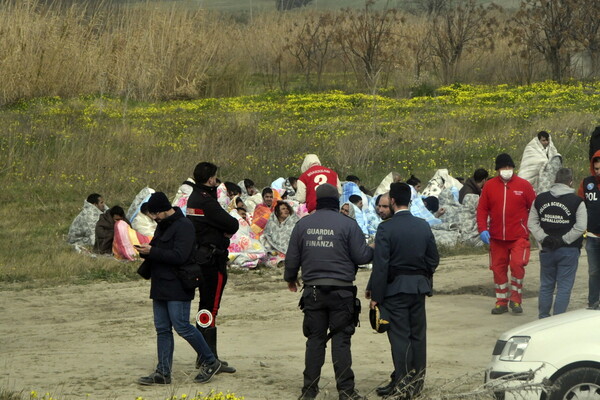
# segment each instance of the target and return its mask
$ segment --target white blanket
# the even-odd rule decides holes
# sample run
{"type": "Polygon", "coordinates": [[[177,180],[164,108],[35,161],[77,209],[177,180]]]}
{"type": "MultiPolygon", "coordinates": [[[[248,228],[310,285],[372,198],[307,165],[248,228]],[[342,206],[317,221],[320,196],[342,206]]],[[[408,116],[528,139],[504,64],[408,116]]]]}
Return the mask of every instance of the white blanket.
{"type": "Polygon", "coordinates": [[[530,182],[535,189],[537,187],[540,173],[544,168],[548,161],[558,154],[558,152],[552,141],[551,136],[549,139],[549,145],[545,149],[536,135],[526,146],[523,153],[519,170],[518,176],[530,182]]]}

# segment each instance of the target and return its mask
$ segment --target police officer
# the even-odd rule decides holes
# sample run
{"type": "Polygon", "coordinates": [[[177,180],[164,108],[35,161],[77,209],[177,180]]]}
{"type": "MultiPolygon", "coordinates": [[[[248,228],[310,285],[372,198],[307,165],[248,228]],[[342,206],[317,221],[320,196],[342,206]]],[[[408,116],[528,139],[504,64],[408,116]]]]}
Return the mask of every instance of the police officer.
{"type": "Polygon", "coordinates": [[[585,204],[587,211],[587,225],[586,244],[585,244],[588,261],[588,271],[589,275],[588,286],[588,307],[597,307],[600,300],[600,150],[597,150],[591,158],[590,165],[590,169],[591,175],[585,178],[582,182],[577,194],[584,199],[585,204]]]}
{"type": "Polygon", "coordinates": [[[417,395],[422,388],[426,364],[426,327],[425,296],[432,293],[432,276],[439,263],[439,257],[434,237],[430,228],[426,221],[411,214],[408,208],[411,197],[411,188],[405,183],[392,183],[389,192],[391,206],[394,212],[393,217],[381,223],[377,230],[372,272],[368,286],[371,290],[371,310],[378,306],[388,314],[390,321],[388,336],[391,346],[394,370],[390,384],[376,389],[379,396],[398,395],[404,398],[411,398],[417,395]]]}
{"type": "Polygon", "coordinates": [[[304,313],[303,332],[307,339],[305,357],[304,382],[300,399],[313,399],[317,396],[321,370],[325,357],[326,343],[330,337],[332,341],[331,349],[337,388],[340,400],[358,400],[364,398],[355,391],[354,374],[351,368],[352,362],[350,346],[352,336],[355,330],[355,310],[356,288],[353,284],[356,274],[358,265],[370,263],[374,252],[366,243],[362,232],[355,220],[339,213],[339,195],[336,187],[329,184],[321,184],[316,191],[316,212],[300,220],[293,229],[286,256],[284,277],[290,291],[296,292],[298,285],[298,272],[301,267],[304,286],[301,301],[301,307],[304,313]]]}
{"type": "MultiPolygon", "coordinates": [[[[197,245],[196,261],[201,262],[207,261],[203,267],[203,280],[199,289],[200,293],[199,310],[209,310],[212,317],[209,326],[205,328],[198,326],[206,341],[217,358],[217,334],[216,319],[227,278],[226,264],[228,259],[229,238],[236,233],[239,227],[237,219],[227,213],[219,204],[217,200],[216,190],[218,185],[217,176],[217,166],[208,162],[201,162],[195,167],[194,176],[193,191],[188,200],[186,213],[194,225],[197,245]]],[[[223,360],[220,372],[232,373],[237,370],[223,360]]],[[[196,364],[197,369],[202,365],[202,361],[199,357],[196,364]]]]}
{"type": "Polygon", "coordinates": [[[574,283],[583,239],[583,234],[587,225],[587,211],[582,199],[576,195],[571,187],[573,180],[573,171],[569,168],[561,168],[557,172],[554,184],[549,191],[539,194],[535,200],[529,214],[528,226],[536,240],[542,244],[542,250],[539,254],[540,262],[540,286],[538,308],[540,318],[550,317],[553,303],[553,295],[556,287],[556,297],[554,303],[554,315],[566,312],[569,303],[571,291],[574,283]]]}

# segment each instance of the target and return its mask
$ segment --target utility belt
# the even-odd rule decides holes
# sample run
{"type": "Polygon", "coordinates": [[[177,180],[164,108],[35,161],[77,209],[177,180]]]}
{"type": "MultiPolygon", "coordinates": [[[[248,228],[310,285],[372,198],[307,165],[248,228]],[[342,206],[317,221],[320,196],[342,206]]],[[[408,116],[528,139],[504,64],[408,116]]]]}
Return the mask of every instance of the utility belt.
{"type": "Polygon", "coordinates": [[[223,250],[218,248],[213,244],[204,244],[197,246],[194,255],[195,262],[204,268],[209,267],[221,267],[219,260],[222,259],[226,260],[228,254],[227,250],[223,250]]]}
{"type": "Polygon", "coordinates": [[[201,250],[207,251],[215,255],[225,255],[227,254],[227,250],[220,249],[214,244],[210,243],[207,243],[197,246],[198,251],[199,250],[203,249],[201,250]]]}
{"type": "Polygon", "coordinates": [[[306,288],[311,288],[316,289],[326,294],[331,293],[329,292],[340,290],[344,290],[352,292],[355,297],[356,297],[357,293],[357,287],[355,286],[349,286],[327,285],[304,285],[303,290],[306,288]]]}
{"type": "MultiPolygon", "coordinates": [[[[361,326],[359,318],[361,311],[361,304],[360,300],[357,296],[357,287],[355,286],[320,285],[304,285],[302,290],[311,289],[316,292],[318,291],[324,294],[328,294],[335,291],[350,291],[353,295],[353,314],[350,323],[355,327],[361,326]]],[[[335,327],[331,329],[327,336],[327,341],[334,335],[345,328],[345,325],[340,327],[335,327]]],[[[305,307],[303,295],[301,296],[298,306],[303,311],[305,307]]],[[[316,298],[316,293],[314,293],[314,294],[316,298]]]]}
{"type": "Polygon", "coordinates": [[[406,275],[420,275],[430,279],[432,278],[432,274],[429,272],[422,269],[415,270],[402,267],[391,267],[388,273],[387,282],[388,284],[394,281],[397,276],[406,275]]]}

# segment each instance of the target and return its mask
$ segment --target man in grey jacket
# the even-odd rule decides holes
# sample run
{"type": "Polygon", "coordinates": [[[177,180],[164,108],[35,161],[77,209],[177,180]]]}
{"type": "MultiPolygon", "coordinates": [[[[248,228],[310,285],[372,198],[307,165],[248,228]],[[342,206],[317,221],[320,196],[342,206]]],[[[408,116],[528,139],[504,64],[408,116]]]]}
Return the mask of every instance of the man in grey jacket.
{"type": "Polygon", "coordinates": [[[307,339],[305,358],[304,383],[300,399],[315,399],[319,390],[318,385],[325,356],[326,342],[331,338],[331,349],[337,388],[340,400],[359,400],[365,398],[356,393],[350,346],[355,329],[355,311],[356,288],[353,284],[356,274],[358,265],[370,263],[373,256],[373,249],[366,245],[364,236],[356,221],[339,212],[339,195],[336,187],[329,184],[321,184],[316,191],[316,212],[301,219],[293,229],[286,255],[284,278],[290,291],[294,292],[298,291],[298,271],[302,268],[303,292],[300,303],[304,313],[303,332],[307,339]]]}
{"type": "Polygon", "coordinates": [[[573,174],[571,168],[560,168],[557,173],[554,185],[548,191],[538,195],[529,213],[528,227],[535,238],[542,246],[540,253],[540,283],[538,311],[540,319],[549,317],[551,312],[554,292],[556,287],[556,297],[554,301],[554,315],[566,312],[569,303],[571,291],[574,283],[583,239],[583,234],[587,226],[587,211],[583,200],[575,194],[572,188],[573,174]]]}

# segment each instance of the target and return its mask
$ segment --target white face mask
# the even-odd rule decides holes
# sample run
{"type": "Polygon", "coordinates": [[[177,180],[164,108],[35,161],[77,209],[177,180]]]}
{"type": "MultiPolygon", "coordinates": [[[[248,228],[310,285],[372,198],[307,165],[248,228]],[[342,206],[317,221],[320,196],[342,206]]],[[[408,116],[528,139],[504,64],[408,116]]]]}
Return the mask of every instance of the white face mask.
{"type": "Polygon", "coordinates": [[[511,179],[513,175],[513,170],[511,169],[507,169],[509,170],[502,170],[500,171],[500,175],[503,180],[507,181],[511,179]]]}

